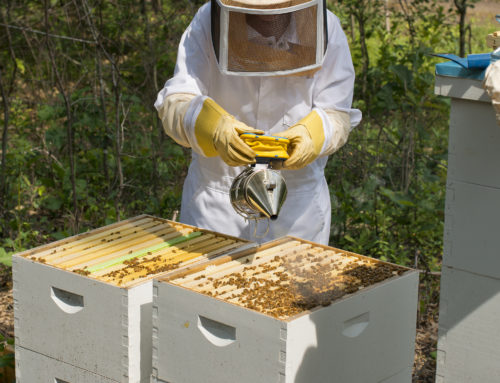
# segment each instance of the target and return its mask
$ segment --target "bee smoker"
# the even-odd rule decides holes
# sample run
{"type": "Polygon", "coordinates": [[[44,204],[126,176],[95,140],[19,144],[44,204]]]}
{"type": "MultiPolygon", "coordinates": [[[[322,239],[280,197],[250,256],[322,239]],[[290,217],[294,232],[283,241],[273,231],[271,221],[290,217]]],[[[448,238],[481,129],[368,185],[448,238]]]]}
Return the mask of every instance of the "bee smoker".
{"type": "Polygon", "coordinates": [[[278,170],[282,168],[283,162],[288,158],[288,154],[286,150],[289,143],[288,139],[280,137],[264,135],[258,135],[250,133],[245,133],[239,136],[256,152],[256,163],[249,166],[233,180],[230,190],[230,200],[235,211],[246,219],[251,220],[258,220],[262,219],[275,220],[277,219],[282,206],[286,198],[287,192],[286,184],[284,179],[278,170]]]}

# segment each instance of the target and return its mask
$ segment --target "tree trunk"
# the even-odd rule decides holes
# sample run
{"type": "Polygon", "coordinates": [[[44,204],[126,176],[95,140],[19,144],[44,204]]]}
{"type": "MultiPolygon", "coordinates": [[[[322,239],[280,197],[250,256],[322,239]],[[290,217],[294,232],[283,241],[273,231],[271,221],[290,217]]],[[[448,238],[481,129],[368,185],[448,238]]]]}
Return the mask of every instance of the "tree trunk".
{"type": "Polygon", "coordinates": [[[460,57],[465,57],[465,48],[466,32],[465,23],[466,11],[466,7],[463,7],[463,11],[460,12],[459,29],[459,53],[460,57]]]}
{"type": "Polygon", "coordinates": [[[464,57],[465,55],[466,28],[465,21],[466,17],[467,5],[467,0],[453,0],[456,7],[457,11],[459,15],[459,53],[460,57],[464,57]]]}
{"type": "Polygon", "coordinates": [[[388,32],[388,34],[391,30],[390,17],[389,3],[389,0],[384,0],[384,8],[385,24],[386,32],[388,32]]]}
{"type": "Polygon", "coordinates": [[[8,25],[10,20],[10,2],[9,0],[6,10],[6,15],[2,10],[2,19],[5,26],[5,34],[7,39],[11,61],[12,61],[13,68],[10,83],[7,89],[4,85],[4,79],[2,73],[3,69],[0,64],[0,88],[4,113],[4,124],[2,132],[2,150],[0,176],[0,212],[4,213],[6,209],[6,194],[7,190],[6,169],[6,159],[8,139],[8,128],[10,116],[9,110],[10,112],[9,98],[14,88],[15,80],[18,68],[16,58],[8,25]]]}
{"type": "Polygon", "coordinates": [[[68,152],[70,167],[70,179],[72,190],[73,213],[74,223],[73,232],[76,233],[79,231],[79,215],[77,194],[76,185],[76,175],[74,157],[73,126],[73,118],[70,100],[71,96],[70,92],[66,93],[61,75],[58,69],[53,48],[49,39],[49,26],[48,11],[49,7],[48,0],[44,0],[44,18],[46,35],[45,36],[45,41],[47,49],[56,81],[56,85],[64,100],[67,119],[66,128],[68,152]]]}
{"type": "Polygon", "coordinates": [[[368,76],[367,76],[370,64],[369,59],[369,55],[366,40],[366,33],[365,26],[366,18],[363,10],[359,9],[356,14],[356,18],[358,22],[359,28],[359,35],[361,48],[362,60],[362,85],[361,98],[366,102],[368,102],[368,93],[367,89],[368,83],[368,76]]]}
{"type": "Polygon", "coordinates": [[[2,150],[0,176],[0,207],[1,215],[4,216],[4,212],[6,209],[6,188],[7,184],[6,177],[6,164],[7,142],[8,136],[9,114],[9,105],[8,98],[3,85],[2,69],[0,66],[0,90],[2,98],[2,102],[4,109],[4,124],[2,134],[2,150]]]}
{"type": "Polygon", "coordinates": [[[407,23],[410,36],[410,44],[411,46],[415,46],[416,31],[414,25],[414,18],[409,6],[406,0],[399,0],[399,3],[404,15],[404,17],[407,23]]]}
{"type": "MultiPolygon", "coordinates": [[[[120,115],[121,94],[120,89],[120,78],[119,69],[113,65],[112,68],[112,73],[113,89],[115,97],[115,145],[116,167],[116,176],[118,180],[118,191],[115,200],[115,209],[117,221],[121,221],[120,204],[124,186],[123,172],[122,168],[121,157],[122,141],[120,115]]],[[[118,61],[114,60],[114,61],[118,67],[118,61]]]]}
{"type": "Polygon", "coordinates": [[[108,126],[106,106],[105,100],[104,89],[105,84],[102,73],[102,60],[101,55],[99,51],[99,47],[96,47],[97,72],[99,80],[99,88],[100,102],[103,124],[104,126],[102,134],[102,165],[104,177],[106,185],[110,186],[108,159],[108,151],[110,138],[110,134],[108,126]]]}

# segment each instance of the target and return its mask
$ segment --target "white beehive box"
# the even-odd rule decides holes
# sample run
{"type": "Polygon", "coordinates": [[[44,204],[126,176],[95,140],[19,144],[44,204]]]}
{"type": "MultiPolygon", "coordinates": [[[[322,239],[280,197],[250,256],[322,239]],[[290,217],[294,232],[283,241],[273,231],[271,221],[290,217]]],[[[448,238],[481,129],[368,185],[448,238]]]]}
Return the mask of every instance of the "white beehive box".
{"type": "Polygon", "coordinates": [[[478,80],[443,76],[436,76],[435,94],[452,98],[450,114],[450,128],[448,154],[448,179],[480,185],[500,188],[500,157],[498,149],[500,142],[500,128],[496,122],[495,112],[489,97],[482,87],[482,82],[478,80]]]}
{"type": "Polygon", "coordinates": [[[441,293],[447,298],[441,300],[439,318],[439,339],[437,355],[437,364],[436,383],[476,382],[487,383],[493,383],[500,382],[500,333],[499,329],[500,307],[500,279],[488,278],[472,273],[458,270],[444,266],[442,270],[441,285],[441,293]]]}
{"type": "Polygon", "coordinates": [[[32,383],[36,382],[51,383],[120,383],[118,382],[90,372],[86,370],[73,366],[35,352],[16,346],[16,383],[32,383]]]}
{"type": "Polygon", "coordinates": [[[489,277],[500,279],[500,252],[498,248],[500,229],[499,219],[500,215],[500,189],[482,186],[466,182],[460,182],[449,179],[447,185],[443,265],[489,277]]]}
{"type": "Polygon", "coordinates": [[[436,80],[436,94],[451,97],[450,128],[444,238],[444,251],[441,284],[437,367],[436,383],[486,382],[500,382],[500,348],[500,260],[498,246],[500,203],[500,128],[497,123],[491,100],[482,87],[482,80],[437,75],[436,80]]]}
{"type": "Polygon", "coordinates": [[[78,368],[118,382],[148,382],[151,374],[152,300],[152,278],[235,249],[249,243],[242,240],[171,221],[144,215],[13,256],[14,304],[16,345],[78,368]]]}
{"type": "Polygon", "coordinates": [[[436,76],[436,94],[451,97],[450,126],[447,193],[446,200],[443,265],[449,266],[491,277],[500,278],[500,261],[497,248],[498,218],[500,212],[500,151],[500,128],[496,122],[495,113],[490,99],[482,87],[481,81],[471,79],[436,76]]]}
{"type": "Polygon", "coordinates": [[[413,362],[418,292],[418,272],[348,252],[290,237],[262,244],[259,248],[225,256],[154,281],[153,326],[153,382],[188,383],[253,382],[319,383],[332,382],[351,383],[372,382],[410,383],[413,362]]]}

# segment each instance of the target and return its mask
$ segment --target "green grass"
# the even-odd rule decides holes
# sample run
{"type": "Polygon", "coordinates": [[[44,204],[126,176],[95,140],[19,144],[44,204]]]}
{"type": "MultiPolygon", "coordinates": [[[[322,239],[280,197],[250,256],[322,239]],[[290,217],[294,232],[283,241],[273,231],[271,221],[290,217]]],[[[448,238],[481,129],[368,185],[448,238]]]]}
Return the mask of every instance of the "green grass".
{"type": "MultiPolygon", "coordinates": [[[[480,18],[472,17],[471,20],[471,39],[472,53],[484,53],[492,51],[492,49],[486,45],[486,37],[487,35],[496,31],[500,31],[500,23],[496,22],[492,16],[491,21],[480,18]]],[[[499,12],[500,14],[500,7],[499,12]]]]}

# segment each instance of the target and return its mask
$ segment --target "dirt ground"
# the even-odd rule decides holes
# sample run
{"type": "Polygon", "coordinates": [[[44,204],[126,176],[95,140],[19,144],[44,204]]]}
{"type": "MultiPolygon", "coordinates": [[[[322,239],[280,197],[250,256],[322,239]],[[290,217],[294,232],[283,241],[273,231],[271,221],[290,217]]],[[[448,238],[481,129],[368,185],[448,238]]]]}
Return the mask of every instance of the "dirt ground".
{"type": "Polygon", "coordinates": [[[417,319],[417,328],[415,348],[415,356],[413,374],[413,383],[434,383],[436,370],[436,357],[438,330],[439,297],[440,277],[439,272],[435,275],[422,275],[419,288],[420,302],[417,319]]]}
{"type": "Polygon", "coordinates": [[[12,280],[11,269],[7,267],[0,263],[0,333],[6,338],[13,338],[14,334],[14,327],[13,323],[14,319],[13,300],[12,293],[12,280]]]}
{"type": "MultiPolygon", "coordinates": [[[[476,18],[480,21],[485,21],[483,20],[491,21],[496,14],[500,14],[500,0],[482,0],[475,4],[474,8],[468,10],[469,17],[476,18]]],[[[500,24],[498,24],[498,30],[500,30],[500,24]]]]}

